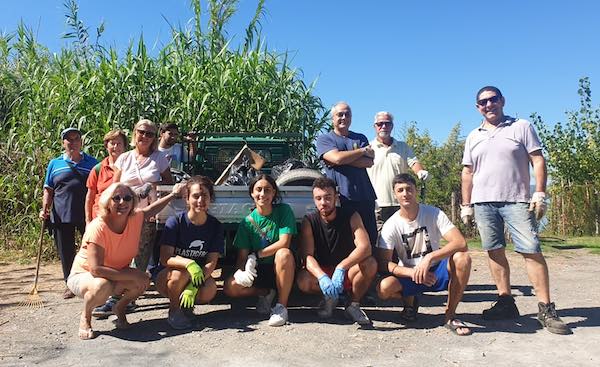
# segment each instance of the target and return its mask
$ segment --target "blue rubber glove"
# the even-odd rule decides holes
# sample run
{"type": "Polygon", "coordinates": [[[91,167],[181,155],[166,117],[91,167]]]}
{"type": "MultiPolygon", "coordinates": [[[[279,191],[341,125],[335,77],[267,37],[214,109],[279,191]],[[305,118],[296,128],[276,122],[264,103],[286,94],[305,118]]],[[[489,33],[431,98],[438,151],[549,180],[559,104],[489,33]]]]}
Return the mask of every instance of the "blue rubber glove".
{"type": "Polygon", "coordinates": [[[338,298],[338,294],[332,282],[332,281],[327,274],[324,274],[318,279],[319,285],[322,291],[323,295],[327,298],[337,299],[338,298]]]}
{"type": "Polygon", "coordinates": [[[341,268],[336,268],[333,274],[332,278],[332,282],[334,287],[337,294],[341,294],[343,292],[344,288],[344,282],[346,271],[345,269],[341,268]]]}

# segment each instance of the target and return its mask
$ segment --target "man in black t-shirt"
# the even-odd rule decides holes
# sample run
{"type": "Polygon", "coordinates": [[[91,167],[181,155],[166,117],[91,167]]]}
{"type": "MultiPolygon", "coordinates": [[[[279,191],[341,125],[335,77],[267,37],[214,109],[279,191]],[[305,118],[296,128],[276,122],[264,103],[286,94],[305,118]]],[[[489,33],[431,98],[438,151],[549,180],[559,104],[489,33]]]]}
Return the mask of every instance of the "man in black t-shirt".
{"type": "Polygon", "coordinates": [[[330,317],[338,302],[339,295],[345,290],[349,293],[351,302],[345,309],[346,315],[355,322],[362,325],[372,323],[360,307],[360,300],[368,289],[376,274],[377,268],[377,263],[371,255],[371,248],[368,234],[359,214],[350,209],[344,208],[336,208],[335,204],[338,197],[335,183],[330,178],[319,178],[314,181],[313,188],[313,197],[317,211],[305,216],[302,223],[300,241],[300,253],[302,257],[304,268],[298,272],[297,279],[298,287],[305,293],[323,293],[324,299],[318,314],[324,318],[330,317]]]}

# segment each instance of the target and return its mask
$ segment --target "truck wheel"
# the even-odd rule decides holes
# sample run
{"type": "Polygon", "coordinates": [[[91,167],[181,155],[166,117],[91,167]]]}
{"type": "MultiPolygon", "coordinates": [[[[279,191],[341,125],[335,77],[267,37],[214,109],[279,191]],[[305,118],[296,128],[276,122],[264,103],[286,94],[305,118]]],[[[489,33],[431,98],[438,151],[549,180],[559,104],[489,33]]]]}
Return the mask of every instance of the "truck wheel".
{"type": "Polygon", "coordinates": [[[276,181],[278,186],[312,186],[314,180],[324,176],[318,171],[313,169],[307,168],[301,168],[297,169],[294,169],[287,172],[281,174],[276,181]]]}

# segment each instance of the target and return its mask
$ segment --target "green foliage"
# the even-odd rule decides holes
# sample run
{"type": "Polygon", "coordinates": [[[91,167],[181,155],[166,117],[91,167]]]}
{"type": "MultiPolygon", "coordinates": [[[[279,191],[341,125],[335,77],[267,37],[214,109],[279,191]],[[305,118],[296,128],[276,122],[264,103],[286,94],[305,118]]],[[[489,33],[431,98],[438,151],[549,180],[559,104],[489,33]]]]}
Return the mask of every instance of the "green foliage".
{"type": "Polygon", "coordinates": [[[591,86],[588,78],[582,78],[579,83],[580,107],[579,111],[567,113],[567,124],[557,122],[552,131],[547,127],[540,116],[534,113],[531,117],[540,136],[544,150],[548,159],[549,172],[552,180],[549,191],[552,197],[551,210],[549,214],[550,222],[550,231],[567,235],[584,235],[599,234],[600,202],[598,198],[598,186],[600,182],[600,108],[592,109],[591,86]]]}
{"type": "Polygon", "coordinates": [[[246,30],[244,42],[238,49],[231,49],[225,30],[226,23],[236,11],[237,0],[209,0],[204,14],[199,0],[191,1],[194,20],[192,28],[186,29],[171,27],[171,40],[154,58],[149,55],[142,35],[121,56],[113,48],[105,49],[98,40],[104,29],[103,23],[97,28],[95,44],[91,44],[89,30],[78,16],[78,7],[75,1],[67,0],[65,4],[67,24],[71,30],[63,36],[73,41],[71,46],[55,54],[36,42],[33,31],[22,23],[14,33],[0,35],[0,126],[3,132],[0,148],[0,235],[5,239],[0,246],[23,248],[35,242],[44,173],[48,161],[61,153],[60,130],[74,125],[84,132],[85,151],[101,159],[105,154],[102,144],[103,134],[113,128],[131,129],[134,123],[142,117],[158,122],[172,121],[177,123],[182,131],[217,132],[295,132],[304,134],[310,143],[326,124],[327,112],[319,98],[312,94],[313,84],[307,85],[302,81],[302,72],[288,64],[287,54],[274,53],[261,47],[260,20],[264,12],[264,0],[259,0],[254,16],[246,30]],[[200,18],[207,14],[205,23],[200,18]]]}

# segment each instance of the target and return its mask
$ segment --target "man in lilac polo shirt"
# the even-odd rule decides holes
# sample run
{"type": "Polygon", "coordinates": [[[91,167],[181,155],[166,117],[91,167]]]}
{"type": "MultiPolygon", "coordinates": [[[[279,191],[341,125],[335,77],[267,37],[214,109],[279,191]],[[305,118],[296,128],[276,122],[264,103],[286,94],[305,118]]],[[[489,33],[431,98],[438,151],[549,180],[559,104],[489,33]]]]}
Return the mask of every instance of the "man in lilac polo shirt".
{"type": "Polygon", "coordinates": [[[548,268],[537,237],[534,214],[541,218],[546,208],[545,197],[547,173],[539,139],[532,124],[528,121],[504,115],[503,108],[506,101],[497,87],[487,86],[480,89],[476,96],[476,107],[483,116],[482,124],[468,135],[463,156],[461,217],[466,224],[470,223],[474,215],[480,235],[483,249],[488,252],[490,269],[499,293],[498,299],[492,307],[483,311],[483,318],[487,320],[513,319],[519,317],[519,312],[511,294],[509,265],[505,253],[505,241],[504,228],[506,224],[516,251],[524,257],[528,274],[538,299],[538,319],[542,326],[556,334],[569,334],[572,330],[558,317],[554,304],[550,300],[548,268]],[[535,193],[530,197],[530,186],[529,165],[531,161],[535,177],[535,193]]]}
{"type": "Polygon", "coordinates": [[[350,106],[344,102],[339,102],[332,107],[332,113],[333,130],[318,137],[317,142],[317,155],[325,162],[325,175],[335,182],[339,190],[341,206],[358,212],[369,235],[371,246],[375,246],[377,238],[377,228],[375,218],[375,205],[376,195],[366,170],[373,165],[374,153],[365,135],[356,133],[349,130],[352,118],[350,106]]]}

